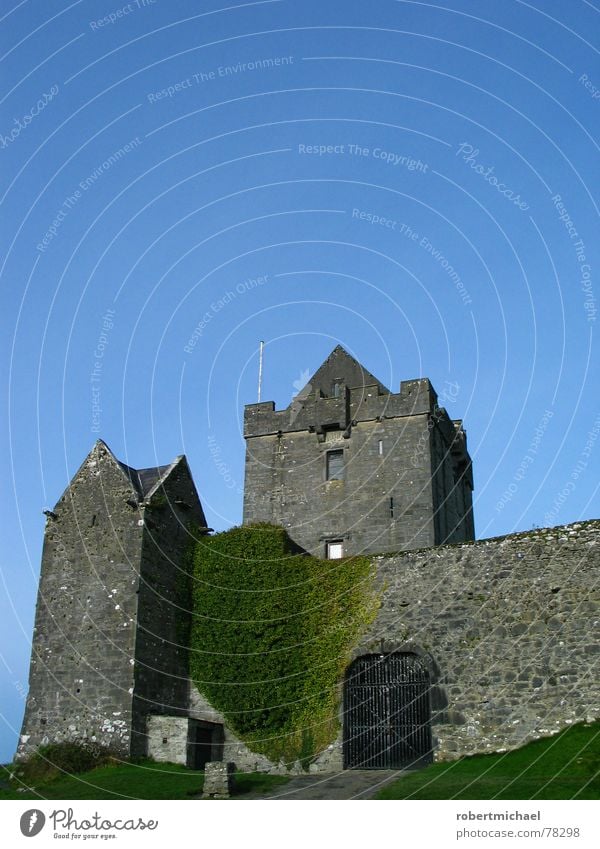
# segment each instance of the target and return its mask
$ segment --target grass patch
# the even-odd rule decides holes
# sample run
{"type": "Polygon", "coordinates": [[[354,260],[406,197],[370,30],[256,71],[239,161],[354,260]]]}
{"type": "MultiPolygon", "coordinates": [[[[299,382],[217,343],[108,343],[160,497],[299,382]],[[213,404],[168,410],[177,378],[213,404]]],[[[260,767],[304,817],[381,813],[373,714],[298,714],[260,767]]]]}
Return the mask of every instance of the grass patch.
{"type": "Polygon", "coordinates": [[[119,762],[109,750],[97,743],[61,742],[42,746],[25,761],[17,765],[13,770],[17,777],[28,786],[58,778],[66,773],[75,775],[87,772],[101,766],[119,762]]]}
{"type": "Polygon", "coordinates": [[[517,750],[503,754],[480,755],[468,757],[453,762],[435,764],[421,771],[406,775],[376,794],[378,799],[415,799],[419,800],[448,799],[522,800],[545,799],[600,799],[600,722],[591,725],[581,724],[569,728],[555,736],[534,741],[517,750]]]}
{"type": "MultiPolygon", "coordinates": [[[[205,773],[188,769],[178,764],[144,761],[136,764],[126,763],[110,766],[103,766],[78,775],[62,774],[49,780],[40,781],[23,792],[17,792],[17,788],[27,786],[17,779],[10,780],[10,789],[0,788],[0,799],[16,799],[23,800],[50,799],[88,800],[141,799],[190,800],[197,799],[202,790],[205,773]]],[[[272,789],[288,782],[288,777],[256,773],[236,773],[237,788],[234,799],[252,793],[267,793],[272,789]]],[[[4,785],[8,777],[6,773],[4,785]]]]}

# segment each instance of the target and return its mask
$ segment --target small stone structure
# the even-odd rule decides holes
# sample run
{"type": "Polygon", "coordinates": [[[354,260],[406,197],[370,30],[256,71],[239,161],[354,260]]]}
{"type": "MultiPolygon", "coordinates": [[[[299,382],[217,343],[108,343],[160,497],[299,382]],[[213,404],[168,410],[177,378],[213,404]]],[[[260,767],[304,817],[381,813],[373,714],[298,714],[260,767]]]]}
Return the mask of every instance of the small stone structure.
{"type": "Polygon", "coordinates": [[[264,755],[253,751],[242,741],[235,734],[227,725],[222,714],[214,708],[198,690],[195,684],[191,680],[189,684],[188,707],[190,718],[196,721],[218,725],[223,729],[222,744],[217,757],[216,751],[211,759],[235,762],[237,769],[241,772],[264,772],[281,771],[284,775],[287,771],[285,767],[281,770],[264,755]]]}
{"type": "Polygon", "coordinates": [[[235,764],[231,762],[224,762],[207,762],[205,768],[205,774],[202,799],[225,799],[230,798],[235,788],[235,780],[234,776],[235,768],[235,764]]]}

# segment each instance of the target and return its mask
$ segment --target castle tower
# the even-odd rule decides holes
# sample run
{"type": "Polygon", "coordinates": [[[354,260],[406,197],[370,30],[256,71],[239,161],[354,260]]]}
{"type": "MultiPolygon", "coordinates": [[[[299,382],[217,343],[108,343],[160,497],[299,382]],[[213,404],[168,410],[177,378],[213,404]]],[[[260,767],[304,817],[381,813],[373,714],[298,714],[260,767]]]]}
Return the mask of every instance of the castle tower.
{"type": "Polygon", "coordinates": [[[402,381],[399,393],[392,393],[339,345],[285,410],[276,411],[273,401],[245,406],[244,429],[246,444],[244,523],[268,522],[283,525],[298,544],[319,557],[336,558],[352,554],[398,551],[475,539],[472,509],[472,469],[462,422],[449,419],[428,379],[402,381]]]}
{"type": "Polygon", "coordinates": [[[180,456],[170,465],[136,471],[117,460],[104,442],[99,440],[52,511],[48,511],[32,648],[29,692],[17,755],[22,758],[42,744],[74,739],[96,741],[125,756],[146,754],[146,718],[148,714],[185,715],[188,704],[188,660],[185,645],[188,637],[190,586],[182,568],[189,537],[188,526],[207,524],[184,456],[180,456]]]}

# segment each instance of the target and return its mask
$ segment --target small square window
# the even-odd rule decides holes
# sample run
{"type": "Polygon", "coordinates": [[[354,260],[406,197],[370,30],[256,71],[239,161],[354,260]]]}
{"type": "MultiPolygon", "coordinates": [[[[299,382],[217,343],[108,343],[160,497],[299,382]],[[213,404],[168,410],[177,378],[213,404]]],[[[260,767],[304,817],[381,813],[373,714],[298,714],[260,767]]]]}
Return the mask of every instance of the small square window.
{"type": "Polygon", "coordinates": [[[326,478],[328,481],[333,480],[343,480],[344,474],[343,449],[338,450],[328,451],[326,457],[326,478]]]}
{"type": "Polygon", "coordinates": [[[169,743],[168,742],[168,738],[167,737],[163,737],[162,739],[162,743],[165,744],[169,743]]]}
{"type": "Polygon", "coordinates": [[[334,540],[327,542],[326,549],[327,559],[341,559],[344,555],[344,551],[343,540],[334,540]]]}

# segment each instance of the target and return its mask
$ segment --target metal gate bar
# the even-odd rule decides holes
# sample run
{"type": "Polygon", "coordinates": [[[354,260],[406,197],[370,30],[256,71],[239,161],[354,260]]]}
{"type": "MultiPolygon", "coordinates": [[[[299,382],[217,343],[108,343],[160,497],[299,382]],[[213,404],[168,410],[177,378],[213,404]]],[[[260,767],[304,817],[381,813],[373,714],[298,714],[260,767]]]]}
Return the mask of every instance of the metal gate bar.
{"type": "Polygon", "coordinates": [[[347,673],[344,691],[344,768],[382,769],[399,768],[432,762],[432,755],[430,709],[430,684],[428,672],[416,655],[400,653],[386,655],[365,655],[354,661],[347,673]]]}

